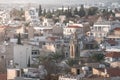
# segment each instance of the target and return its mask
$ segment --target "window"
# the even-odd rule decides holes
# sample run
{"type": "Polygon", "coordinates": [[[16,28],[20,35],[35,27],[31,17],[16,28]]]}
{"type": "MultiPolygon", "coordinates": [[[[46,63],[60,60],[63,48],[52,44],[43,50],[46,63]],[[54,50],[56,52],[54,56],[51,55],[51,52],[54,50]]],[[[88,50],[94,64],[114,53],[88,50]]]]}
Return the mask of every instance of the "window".
{"type": "Polygon", "coordinates": [[[70,30],[70,34],[72,32],[71,28],[70,30]]]}
{"type": "Polygon", "coordinates": [[[32,10],[29,11],[30,15],[35,15],[35,12],[32,10]]]}
{"type": "Polygon", "coordinates": [[[32,50],[32,55],[38,55],[39,54],[39,50],[32,50]]]}
{"type": "Polygon", "coordinates": [[[20,71],[18,69],[16,72],[17,77],[20,77],[20,71]]]}
{"type": "Polygon", "coordinates": [[[45,42],[43,42],[43,45],[45,45],[45,42]]]}
{"type": "Polygon", "coordinates": [[[80,69],[77,69],[77,73],[79,76],[80,72],[80,69]]]}
{"type": "Polygon", "coordinates": [[[101,27],[98,27],[98,31],[101,31],[101,27]]]}
{"type": "Polygon", "coordinates": [[[97,31],[97,27],[94,27],[94,31],[97,31]]]}

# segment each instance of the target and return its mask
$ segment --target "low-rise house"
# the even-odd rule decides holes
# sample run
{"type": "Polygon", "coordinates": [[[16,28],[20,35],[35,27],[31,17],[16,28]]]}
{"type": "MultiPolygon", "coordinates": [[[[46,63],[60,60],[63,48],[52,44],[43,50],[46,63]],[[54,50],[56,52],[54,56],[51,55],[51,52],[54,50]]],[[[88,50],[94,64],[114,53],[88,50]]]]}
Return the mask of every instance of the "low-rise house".
{"type": "Polygon", "coordinates": [[[100,16],[98,20],[96,23],[95,22],[93,26],[92,33],[94,37],[101,38],[106,37],[111,29],[111,25],[112,26],[110,21],[107,21],[103,20],[100,16]]]}
{"type": "Polygon", "coordinates": [[[83,79],[84,80],[83,77],[84,79],[85,75],[81,73],[82,74],[76,75],[68,74],[64,75],[60,75],[58,80],[79,80],[83,79]]]}
{"type": "Polygon", "coordinates": [[[10,68],[8,69],[7,70],[7,80],[36,80],[43,79],[39,76],[45,76],[43,74],[45,73],[43,72],[41,71],[44,71],[44,68],[42,68],[42,70],[35,68],[21,68],[23,69],[17,68],[19,69],[13,68],[12,69],[10,68]],[[41,72],[42,72],[42,74],[40,74],[41,72]]]}
{"type": "Polygon", "coordinates": [[[118,27],[113,30],[114,31],[114,35],[120,35],[120,27],[118,27]]]}
{"type": "Polygon", "coordinates": [[[103,77],[115,77],[120,76],[120,68],[93,68],[93,75],[95,75],[103,77]]]}
{"type": "Polygon", "coordinates": [[[120,52],[109,52],[105,54],[105,62],[111,63],[112,62],[120,61],[120,52]]]}
{"type": "Polygon", "coordinates": [[[118,42],[114,40],[106,40],[106,44],[108,44],[110,46],[117,46],[118,44],[118,42]]]}
{"type": "Polygon", "coordinates": [[[0,20],[1,18],[0,23],[5,24],[7,24],[10,19],[10,12],[7,10],[0,10],[0,20]]]}
{"type": "Polygon", "coordinates": [[[110,52],[120,52],[120,46],[105,46],[105,51],[110,52]]]}
{"type": "Polygon", "coordinates": [[[80,38],[82,36],[84,31],[83,30],[83,25],[81,24],[71,24],[63,28],[63,34],[64,36],[68,36],[68,37],[74,34],[75,32],[79,34],[80,38]]]}
{"type": "Polygon", "coordinates": [[[31,55],[33,55],[32,52],[32,46],[30,45],[14,45],[13,48],[13,53],[14,57],[13,55],[13,62],[15,63],[13,63],[16,67],[21,68],[29,67],[32,61],[31,55]]]}
{"type": "Polygon", "coordinates": [[[53,26],[54,25],[54,21],[53,20],[48,18],[44,18],[43,23],[42,22],[43,26],[53,26]]]}
{"type": "Polygon", "coordinates": [[[116,18],[120,18],[120,12],[116,12],[115,15],[116,18]]]}
{"type": "Polygon", "coordinates": [[[118,61],[110,63],[110,66],[114,68],[118,68],[116,67],[120,68],[120,61],[118,61]]]}
{"type": "Polygon", "coordinates": [[[19,69],[7,69],[7,80],[14,80],[16,76],[17,77],[20,77],[21,75],[21,70],[19,69]]]}
{"type": "Polygon", "coordinates": [[[7,80],[7,74],[5,73],[0,73],[0,80],[7,80]]]}
{"type": "Polygon", "coordinates": [[[117,45],[120,45],[120,36],[118,35],[108,35],[106,38],[107,41],[111,41],[115,43],[115,45],[117,41],[117,45]]]}
{"type": "Polygon", "coordinates": [[[31,23],[31,25],[39,25],[40,21],[38,15],[38,13],[35,8],[29,8],[29,9],[25,11],[25,19],[26,21],[31,23]]]}
{"type": "Polygon", "coordinates": [[[55,41],[59,39],[59,37],[56,37],[52,36],[50,37],[45,38],[48,40],[45,42],[44,48],[49,51],[52,52],[56,52],[59,48],[60,50],[60,43],[55,43],[58,41],[55,41]]]}
{"type": "Polygon", "coordinates": [[[42,27],[34,27],[35,33],[34,32],[35,35],[33,36],[37,36],[40,35],[40,34],[45,36],[48,35],[52,34],[52,28],[54,27],[46,27],[40,26],[42,27]]]}
{"type": "Polygon", "coordinates": [[[64,23],[63,22],[66,20],[66,16],[65,15],[61,15],[59,16],[60,22],[64,23]]]}
{"type": "Polygon", "coordinates": [[[59,36],[63,36],[63,27],[59,26],[54,26],[52,29],[52,34],[55,35],[59,36]]]}
{"type": "Polygon", "coordinates": [[[114,29],[119,26],[120,26],[120,22],[118,21],[108,21],[104,19],[102,18],[104,17],[99,17],[97,21],[98,22],[95,22],[92,29],[92,33],[94,37],[99,38],[103,38],[108,36],[112,31],[114,29]]]}

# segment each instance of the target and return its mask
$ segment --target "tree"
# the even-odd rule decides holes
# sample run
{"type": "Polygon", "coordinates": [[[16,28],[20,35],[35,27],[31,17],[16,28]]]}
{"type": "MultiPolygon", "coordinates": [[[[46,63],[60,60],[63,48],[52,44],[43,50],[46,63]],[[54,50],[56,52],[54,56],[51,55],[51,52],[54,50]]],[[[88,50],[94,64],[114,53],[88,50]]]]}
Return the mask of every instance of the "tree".
{"type": "Polygon", "coordinates": [[[56,13],[55,12],[54,8],[53,10],[52,8],[52,14],[56,13]]]}
{"type": "Polygon", "coordinates": [[[64,6],[62,6],[62,14],[64,14],[64,6]]]}
{"type": "Polygon", "coordinates": [[[75,59],[69,59],[65,62],[70,66],[72,66],[78,63],[77,62],[75,59]]]}
{"type": "Polygon", "coordinates": [[[39,6],[39,10],[38,15],[41,16],[42,14],[42,9],[40,4],[39,6]]]}
{"type": "Polygon", "coordinates": [[[97,13],[98,9],[97,7],[90,7],[88,10],[88,15],[95,15],[97,13]]]}
{"type": "Polygon", "coordinates": [[[79,13],[77,8],[75,8],[74,11],[74,15],[78,15],[78,13],[79,13]]]}
{"type": "Polygon", "coordinates": [[[22,20],[20,19],[24,20],[23,15],[24,15],[24,11],[22,7],[21,10],[15,9],[15,8],[11,10],[10,13],[10,17],[18,20],[22,20]]]}
{"type": "Polygon", "coordinates": [[[45,10],[44,8],[43,13],[42,15],[45,16],[46,14],[46,8],[45,10]]]}
{"type": "Polygon", "coordinates": [[[54,53],[49,55],[52,60],[56,63],[57,63],[62,60],[63,56],[62,54],[58,53],[54,53]]]}
{"type": "Polygon", "coordinates": [[[21,36],[19,32],[18,37],[18,39],[17,44],[21,44],[21,36]]]}
{"type": "Polygon", "coordinates": [[[46,18],[52,18],[52,14],[50,10],[48,10],[48,12],[46,14],[46,18]]]}
{"type": "Polygon", "coordinates": [[[66,16],[66,17],[70,18],[68,17],[72,17],[72,12],[71,7],[70,9],[68,5],[68,8],[66,16]]]}
{"type": "Polygon", "coordinates": [[[100,53],[97,53],[93,54],[91,58],[96,61],[98,62],[102,62],[100,61],[104,60],[104,54],[100,53]]]}
{"type": "Polygon", "coordinates": [[[85,10],[83,5],[81,5],[81,7],[79,11],[79,15],[80,17],[84,17],[86,14],[85,10]]]}

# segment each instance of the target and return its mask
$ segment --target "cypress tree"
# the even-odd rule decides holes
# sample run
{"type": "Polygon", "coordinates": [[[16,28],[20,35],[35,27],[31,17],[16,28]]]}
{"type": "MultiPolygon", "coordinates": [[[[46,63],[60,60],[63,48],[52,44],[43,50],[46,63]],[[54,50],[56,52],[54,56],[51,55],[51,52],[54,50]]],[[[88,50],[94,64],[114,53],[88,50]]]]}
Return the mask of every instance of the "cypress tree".
{"type": "Polygon", "coordinates": [[[74,15],[78,15],[78,9],[76,7],[74,10],[74,15]]]}
{"type": "Polygon", "coordinates": [[[27,67],[30,67],[30,58],[29,56],[27,67]]]}
{"type": "Polygon", "coordinates": [[[41,16],[42,14],[42,9],[40,4],[39,6],[39,10],[38,15],[41,16]]]}
{"type": "Polygon", "coordinates": [[[21,36],[19,32],[18,37],[18,39],[17,44],[21,44],[21,36]]]}
{"type": "Polygon", "coordinates": [[[79,11],[79,15],[80,17],[84,17],[86,14],[85,10],[83,5],[81,5],[81,7],[79,11]]]}
{"type": "Polygon", "coordinates": [[[46,9],[44,9],[43,12],[43,16],[47,15],[46,14],[46,9]]]}

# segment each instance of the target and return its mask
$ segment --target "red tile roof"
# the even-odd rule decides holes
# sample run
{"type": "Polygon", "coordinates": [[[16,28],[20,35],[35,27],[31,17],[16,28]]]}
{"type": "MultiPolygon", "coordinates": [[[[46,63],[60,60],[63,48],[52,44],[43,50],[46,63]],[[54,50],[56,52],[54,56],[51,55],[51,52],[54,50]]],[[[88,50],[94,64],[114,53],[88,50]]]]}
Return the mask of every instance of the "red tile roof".
{"type": "Polygon", "coordinates": [[[57,37],[47,37],[47,39],[54,41],[59,38],[57,37]]]}
{"type": "MultiPolygon", "coordinates": [[[[107,74],[109,74],[110,77],[120,76],[120,68],[106,68],[107,74]]],[[[105,69],[103,68],[98,68],[96,69],[102,72],[105,72],[105,69]]]]}
{"type": "Polygon", "coordinates": [[[119,43],[114,40],[107,40],[108,43],[112,45],[113,44],[117,44],[119,43]]]}
{"type": "Polygon", "coordinates": [[[120,76],[120,68],[110,68],[106,70],[108,71],[107,72],[110,76],[111,77],[120,76]]]}
{"type": "Polygon", "coordinates": [[[120,58],[120,52],[110,52],[105,55],[107,57],[117,58],[120,58]]]}
{"type": "Polygon", "coordinates": [[[120,31],[120,27],[118,27],[113,30],[120,31]]]}
{"type": "Polygon", "coordinates": [[[3,74],[5,73],[1,74],[0,75],[0,80],[7,80],[7,74],[3,74]]]}
{"type": "Polygon", "coordinates": [[[67,26],[67,28],[82,28],[79,26],[74,25],[72,26],[67,26]]]}

